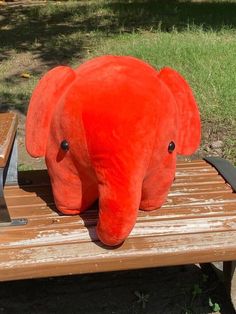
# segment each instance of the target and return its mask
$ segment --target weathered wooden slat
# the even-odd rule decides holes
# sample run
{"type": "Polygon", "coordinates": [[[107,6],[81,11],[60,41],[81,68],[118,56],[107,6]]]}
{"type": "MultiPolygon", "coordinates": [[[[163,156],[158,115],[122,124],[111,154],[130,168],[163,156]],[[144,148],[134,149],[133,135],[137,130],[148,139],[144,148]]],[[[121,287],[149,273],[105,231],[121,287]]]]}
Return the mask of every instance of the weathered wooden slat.
{"type": "MultiPolygon", "coordinates": [[[[175,213],[175,215],[180,211],[182,211],[183,215],[187,215],[191,210],[196,213],[207,210],[208,211],[212,210],[215,206],[221,210],[224,210],[225,206],[229,204],[229,208],[233,209],[236,205],[235,195],[227,191],[222,192],[220,191],[215,191],[211,193],[189,193],[178,195],[174,194],[169,196],[166,203],[160,209],[150,212],[140,211],[139,215],[158,215],[158,216],[167,214],[165,212],[175,213]]],[[[47,204],[45,201],[46,198],[42,198],[31,195],[26,195],[28,196],[14,198],[12,197],[7,201],[10,213],[12,218],[17,218],[26,216],[30,218],[46,216],[55,217],[59,215],[54,204],[52,196],[47,196],[47,204]]],[[[88,212],[91,212],[91,208],[88,212]]]]}
{"type": "MultiPolygon", "coordinates": [[[[202,161],[198,161],[179,163],[178,161],[177,166],[176,177],[180,176],[183,177],[187,176],[188,178],[191,173],[193,176],[205,176],[205,175],[209,176],[213,175],[218,176],[217,172],[215,170],[212,166],[201,160],[202,161]]],[[[19,177],[19,181],[24,185],[24,182],[31,180],[34,185],[43,185],[46,183],[50,184],[50,180],[49,178],[46,170],[38,170],[36,176],[35,174],[32,178],[32,172],[30,171],[24,171],[20,173],[19,177]]],[[[194,180],[196,179],[195,177],[194,180]]]]}
{"type": "Polygon", "coordinates": [[[42,195],[50,195],[52,194],[52,190],[50,185],[34,186],[34,185],[26,188],[17,186],[13,187],[11,186],[5,187],[5,195],[8,199],[11,198],[15,198],[25,196],[30,196],[35,195],[33,196],[42,195]]]}
{"type": "MultiPolygon", "coordinates": [[[[217,182],[214,182],[210,184],[212,185],[207,184],[197,185],[193,184],[189,184],[186,188],[186,185],[181,186],[180,184],[176,185],[177,182],[178,184],[178,179],[172,186],[170,190],[169,195],[177,195],[175,194],[181,195],[195,193],[201,193],[209,191],[210,193],[220,192],[224,193],[225,192],[231,191],[231,189],[228,185],[217,182]]],[[[41,186],[30,186],[26,188],[24,187],[19,188],[18,186],[12,187],[6,187],[5,190],[5,195],[8,199],[13,198],[21,197],[24,196],[51,195],[52,193],[51,186],[49,185],[45,185],[41,186]]]]}
{"type": "MultiPolygon", "coordinates": [[[[201,166],[205,165],[205,161],[200,159],[196,159],[198,160],[177,160],[177,166],[178,168],[183,167],[181,168],[186,168],[191,167],[189,168],[196,167],[194,168],[199,167],[203,167],[201,166]]],[[[208,167],[208,164],[207,165],[208,167]]]]}
{"type": "MultiPolygon", "coordinates": [[[[21,228],[9,230],[7,234],[2,233],[1,236],[0,249],[7,247],[20,247],[54,245],[63,243],[98,241],[95,230],[96,219],[84,221],[80,219],[67,219],[67,223],[62,219],[49,219],[51,218],[29,222],[28,227],[23,229],[21,228]]],[[[195,233],[205,233],[229,231],[236,231],[236,214],[235,211],[233,216],[228,215],[226,216],[200,217],[183,219],[159,220],[150,218],[147,220],[139,219],[129,237],[131,238],[153,236],[177,235],[195,233]]]]}
{"type": "MultiPolygon", "coordinates": [[[[180,220],[193,218],[197,219],[202,217],[206,218],[209,217],[236,216],[236,202],[232,203],[223,204],[216,204],[203,206],[199,205],[193,208],[189,207],[189,208],[184,207],[173,210],[171,207],[157,210],[149,212],[141,211],[140,209],[137,221],[140,222],[146,222],[147,224],[152,220],[156,220],[158,221],[178,219],[180,220]]],[[[47,228],[49,224],[52,229],[57,226],[63,227],[63,224],[77,224],[88,225],[92,223],[95,224],[97,221],[98,215],[98,211],[96,206],[95,209],[90,209],[79,215],[71,216],[60,215],[55,211],[50,211],[49,207],[47,211],[36,208],[33,209],[29,208],[29,211],[25,210],[23,213],[30,219],[28,224],[24,227],[24,231],[34,228],[39,229],[41,225],[47,228]]],[[[13,225],[10,229],[6,226],[7,227],[2,227],[2,234],[4,234],[4,228],[8,235],[12,232],[19,233],[19,227],[13,225]]],[[[19,215],[22,215],[22,210],[17,211],[13,211],[12,217],[17,219],[19,215]]]]}
{"type": "Polygon", "coordinates": [[[194,176],[194,177],[199,176],[199,174],[206,176],[210,176],[215,175],[215,172],[213,168],[205,168],[207,169],[201,168],[202,169],[194,168],[177,168],[176,172],[176,176],[177,178],[181,177],[185,177],[194,176]]]}
{"type": "MultiPolygon", "coordinates": [[[[189,206],[191,203],[191,206],[202,204],[203,205],[218,203],[227,203],[235,200],[235,197],[233,193],[227,192],[221,193],[223,192],[214,191],[214,193],[204,193],[206,192],[201,193],[183,194],[179,195],[177,194],[173,194],[167,198],[165,203],[162,208],[168,207],[171,205],[174,209],[174,207],[178,207],[189,206]]],[[[48,205],[54,205],[54,203],[52,195],[45,195],[42,197],[33,195],[21,196],[23,197],[11,198],[7,199],[7,203],[9,210],[12,206],[16,207],[20,206],[24,207],[29,205],[30,206],[45,206],[45,202],[48,205]]]]}
{"type": "Polygon", "coordinates": [[[51,195],[43,195],[42,197],[35,195],[26,195],[28,196],[24,196],[16,198],[7,198],[7,204],[9,208],[12,206],[20,206],[31,205],[35,205],[40,206],[40,205],[44,206],[45,204],[45,203],[49,205],[50,204],[54,205],[53,196],[51,195]]]}
{"type": "Polygon", "coordinates": [[[87,273],[152,267],[174,265],[197,263],[201,263],[226,260],[236,260],[236,254],[235,245],[236,235],[235,231],[230,232],[221,232],[175,235],[168,235],[164,237],[159,237],[131,238],[127,239],[121,247],[114,249],[108,249],[99,243],[93,242],[66,243],[58,245],[51,245],[39,247],[22,247],[0,250],[0,281],[27,278],[36,278],[52,276],[67,275],[87,273]]]}
{"type": "Polygon", "coordinates": [[[203,185],[208,185],[214,183],[225,183],[224,179],[220,176],[213,175],[211,176],[206,177],[206,176],[200,174],[199,176],[193,177],[189,176],[181,177],[178,178],[178,182],[176,179],[175,185],[177,186],[179,185],[184,186],[188,186],[189,184],[200,185],[205,184],[203,185]]]}
{"type": "MultiPolygon", "coordinates": [[[[175,210],[171,207],[162,208],[151,212],[139,211],[138,220],[146,220],[146,221],[154,219],[158,220],[171,219],[183,219],[203,217],[211,217],[231,216],[236,215],[236,206],[235,202],[233,203],[218,204],[204,205],[199,205],[192,207],[183,207],[175,208],[175,210]]],[[[97,221],[98,211],[96,205],[95,209],[90,209],[86,211],[80,215],[72,216],[60,216],[54,206],[53,210],[47,207],[29,207],[17,208],[13,208],[11,211],[12,218],[28,217],[29,223],[24,228],[24,230],[31,228],[31,222],[34,222],[35,226],[42,224],[45,220],[45,225],[47,220],[52,221],[52,223],[58,222],[65,223],[76,222],[82,219],[85,221],[97,221]]],[[[7,229],[7,235],[14,231],[18,232],[19,228],[17,227],[11,227],[10,229],[7,227],[2,227],[3,234],[7,229]]]]}

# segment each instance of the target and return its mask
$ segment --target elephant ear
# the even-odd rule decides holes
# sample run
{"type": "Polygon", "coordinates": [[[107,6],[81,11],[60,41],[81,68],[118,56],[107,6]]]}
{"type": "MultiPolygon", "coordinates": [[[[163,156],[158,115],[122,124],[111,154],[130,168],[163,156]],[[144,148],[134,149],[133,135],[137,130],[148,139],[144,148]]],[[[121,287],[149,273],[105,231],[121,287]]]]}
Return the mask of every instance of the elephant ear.
{"type": "Polygon", "coordinates": [[[76,74],[71,68],[63,66],[58,66],[46,73],[39,82],[33,92],[30,102],[27,115],[26,124],[26,147],[29,154],[34,157],[40,157],[45,156],[47,141],[48,136],[52,117],[54,110],[62,96],[75,78],[76,74]]]}
{"type": "Polygon", "coordinates": [[[176,71],[167,67],[162,69],[159,73],[158,77],[166,84],[173,94],[177,104],[179,113],[179,128],[177,148],[177,153],[183,155],[189,155],[195,152],[200,144],[201,134],[201,129],[200,116],[198,108],[192,92],[190,87],[184,78],[176,71]]]}

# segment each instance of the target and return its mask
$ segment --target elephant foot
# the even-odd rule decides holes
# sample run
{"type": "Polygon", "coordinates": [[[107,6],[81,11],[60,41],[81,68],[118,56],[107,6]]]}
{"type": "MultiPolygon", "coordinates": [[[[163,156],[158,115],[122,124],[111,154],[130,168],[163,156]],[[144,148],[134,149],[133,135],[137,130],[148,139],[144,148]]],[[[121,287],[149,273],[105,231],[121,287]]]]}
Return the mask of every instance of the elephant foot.
{"type": "Polygon", "coordinates": [[[108,246],[116,247],[117,246],[121,245],[124,241],[127,238],[128,234],[118,237],[113,234],[110,234],[105,231],[101,230],[100,229],[99,225],[98,224],[97,231],[97,235],[100,241],[104,244],[108,246]]]}
{"type": "Polygon", "coordinates": [[[69,215],[77,215],[83,212],[86,209],[77,209],[69,208],[61,206],[57,206],[57,208],[62,214],[69,215]]]}
{"type": "Polygon", "coordinates": [[[141,201],[140,206],[140,208],[141,210],[150,211],[158,209],[160,209],[160,208],[165,202],[165,200],[144,200],[146,201],[141,201]]]}

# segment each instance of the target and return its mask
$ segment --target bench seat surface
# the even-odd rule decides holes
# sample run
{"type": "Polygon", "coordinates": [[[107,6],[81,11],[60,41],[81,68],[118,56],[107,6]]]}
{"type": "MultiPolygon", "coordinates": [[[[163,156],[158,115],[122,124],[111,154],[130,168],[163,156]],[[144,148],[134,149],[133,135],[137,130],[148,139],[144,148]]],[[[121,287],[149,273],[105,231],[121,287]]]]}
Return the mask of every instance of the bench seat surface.
{"type": "Polygon", "coordinates": [[[236,260],[236,194],[212,166],[203,161],[180,161],[177,166],[176,179],[172,187],[165,205],[160,209],[149,212],[139,211],[138,221],[128,239],[119,247],[111,249],[101,244],[96,237],[95,228],[97,220],[97,204],[79,216],[62,216],[56,210],[51,191],[49,179],[46,170],[25,171],[19,174],[21,186],[5,186],[5,197],[12,218],[28,218],[28,225],[16,227],[10,226],[0,227],[0,281],[28,278],[33,278],[64,275],[163,266],[217,261],[236,260]]]}

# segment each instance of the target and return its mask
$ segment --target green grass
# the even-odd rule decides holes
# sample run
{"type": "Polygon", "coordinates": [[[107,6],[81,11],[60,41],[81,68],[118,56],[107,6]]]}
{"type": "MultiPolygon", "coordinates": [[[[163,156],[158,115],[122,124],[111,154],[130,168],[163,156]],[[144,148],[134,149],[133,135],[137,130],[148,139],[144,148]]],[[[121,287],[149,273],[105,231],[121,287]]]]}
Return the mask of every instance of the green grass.
{"type": "Polygon", "coordinates": [[[140,58],[148,62],[158,69],[168,65],[174,68],[184,75],[190,84],[198,101],[203,119],[223,119],[236,121],[236,78],[235,74],[236,68],[236,31],[223,31],[219,33],[202,31],[193,29],[185,32],[179,32],[165,33],[158,31],[153,33],[147,32],[136,34],[118,35],[108,40],[96,50],[96,55],[105,54],[130,55],[140,58]]]}
{"type": "Polygon", "coordinates": [[[22,163],[21,162],[18,166],[18,171],[26,171],[33,170],[33,167],[29,165],[22,163]]]}
{"type": "Polygon", "coordinates": [[[83,61],[97,55],[106,54],[133,55],[146,61],[158,68],[168,65],[180,71],[186,78],[192,87],[200,108],[203,125],[203,140],[202,144],[203,152],[211,141],[221,139],[225,142],[222,155],[236,162],[235,151],[236,142],[235,138],[236,120],[236,78],[235,74],[236,68],[236,1],[206,1],[200,2],[171,0],[141,1],[133,1],[96,0],[92,1],[44,2],[40,6],[12,7],[5,6],[0,9],[0,103],[2,108],[16,108],[26,114],[29,99],[33,89],[40,76],[53,66],[60,64],[65,64],[77,66],[83,61]],[[31,74],[28,79],[22,78],[21,74],[25,72],[31,74]]]}

